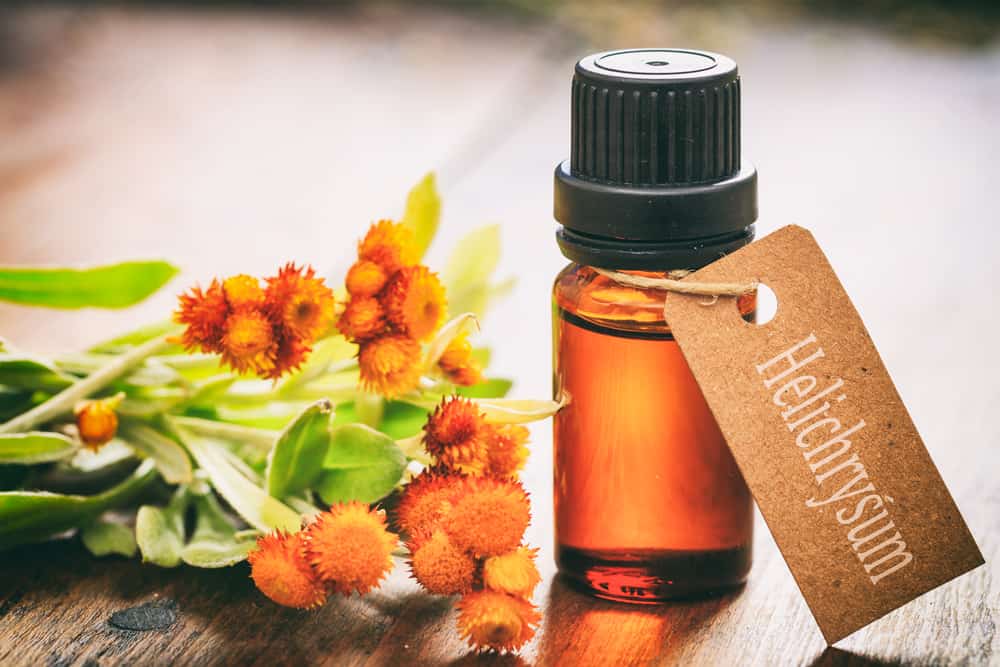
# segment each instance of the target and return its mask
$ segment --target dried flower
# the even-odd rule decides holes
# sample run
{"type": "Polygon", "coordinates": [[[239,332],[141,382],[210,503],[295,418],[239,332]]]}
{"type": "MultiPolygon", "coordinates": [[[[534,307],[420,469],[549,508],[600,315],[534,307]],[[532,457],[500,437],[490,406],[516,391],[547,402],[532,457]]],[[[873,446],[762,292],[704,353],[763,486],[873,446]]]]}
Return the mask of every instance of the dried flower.
{"type": "Polygon", "coordinates": [[[257,309],[263,307],[265,299],[265,293],[256,277],[245,274],[239,274],[228,278],[223,283],[223,289],[227,303],[233,309],[257,309]]]}
{"type": "Polygon", "coordinates": [[[420,346],[415,340],[403,335],[387,335],[362,343],[359,353],[359,363],[361,382],[365,389],[379,393],[386,397],[393,397],[415,388],[420,379],[420,346]]]}
{"type": "Polygon", "coordinates": [[[311,346],[296,337],[284,337],[278,344],[274,368],[265,377],[276,379],[287,373],[298,369],[312,350],[311,346]]]}
{"type": "Polygon", "coordinates": [[[479,650],[510,651],[518,649],[533,637],[536,626],[540,620],[540,615],[531,603],[522,598],[495,591],[485,590],[466,594],[458,604],[460,613],[458,623],[462,637],[467,639],[469,644],[479,650]]]}
{"type": "Polygon", "coordinates": [[[118,418],[115,410],[122,400],[122,395],[109,398],[79,401],[74,409],[77,429],[83,445],[88,449],[96,451],[113,439],[117,432],[118,424],[118,418]]]}
{"type": "Polygon", "coordinates": [[[397,541],[397,537],[386,529],[384,513],[372,510],[366,505],[357,501],[333,506],[329,511],[320,514],[305,532],[304,549],[307,559],[320,579],[336,591],[346,595],[355,590],[362,594],[377,586],[381,579],[392,569],[393,563],[391,555],[397,541]]]}
{"type": "Polygon", "coordinates": [[[179,297],[179,307],[175,315],[175,321],[186,326],[182,336],[183,345],[188,351],[199,350],[203,352],[216,353],[221,351],[221,342],[229,312],[229,308],[222,285],[218,280],[213,280],[208,289],[204,291],[197,285],[179,297]]]}
{"type": "Polygon", "coordinates": [[[345,280],[347,290],[352,297],[371,297],[379,293],[387,283],[389,276],[386,271],[381,265],[369,260],[360,259],[350,267],[345,280]]]}
{"type": "Polygon", "coordinates": [[[278,275],[267,279],[267,298],[268,310],[276,322],[280,323],[291,336],[311,341],[326,333],[332,323],[334,315],[334,298],[332,290],[326,286],[323,280],[315,277],[314,270],[310,267],[296,267],[294,263],[289,263],[280,269],[278,275]]]}
{"type": "Polygon", "coordinates": [[[464,398],[453,396],[444,399],[425,424],[423,443],[428,453],[432,456],[445,468],[475,474],[482,474],[487,464],[487,444],[486,439],[489,429],[481,412],[474,402],[464,398]]]}
{"type": "Polygon", "coordinates": [[[516,476],[519,471],[524,467],[529,452],[526,446],[530,433],[525,426],[517,424],[490,425],[490,434],[487,439],[488,443],[488,462],[486,472],[491,475],[502,477],[516,476]]]}
{"type": "Polygon", "coordinates": [[[359,243],[358,250],[359,258],[379,264],[389,276],[407,266],[413,265],[417,259],[412,232],[401,224],[388,220],[381,220],[372,225],[363,240],[359,243]]]}
{"type": "Polygon", "coordinates": [[[412,555],[410,564],[413,577],[429,592],[444,595],[450,595],[468,592],[472,589],[476,566],[475,561],[469,554],[454,546],[444,531],[437,529],[428,537],[417,537],[408,545],[412,555]]]}
{"type": "Polygon", "coordinates": [[[452,340],[448,345],[438,361],[438,366],[444,375],[453,383],[464,386],[472,386],[482,381],[482,367],[473,357],[471,344],[468,340],[467,335],[463,333],[452,340]]]}
{"type": "Polygon", "coordinates": [[[479,557],[496,556],[515,549],[520,543],[530,520],[530,506],[527,494],[519,482],[509,479],[500,479],[485,477],[469,477],[463,480],[463,494],[448,512],[442,526],[455,545],[479,557]]]}
{"type": "Polygon", "coordinates": [[[345,337],[354,342],[361,342],[382,335],[386,332],[386,321],[384,309],[378,300],[372,297],[359,297],[355,296],[348,303],[338,322],[338,328],[345,337]]]}
{"type": "Polygon", "coordinates": [[[529,600],[541,578],[535,562],[537,549],[520,546],[513,551],[486,559],[483,566],[483,582],[488,589],[520,596],[529,600]]]}
{"type": "Polygon", "coordinates": [[[284,606],[303,609],[317,607],[325,601],[327,596],[325,589],[305,559],[303,553],[303,532],[292,534],[280,531],[259,537],[257,543],[257,549],[249,553],[248,560],[251,566],[251,577],[260,591],[274,602],[284,606]]]}
{"type": "Polygon", "coordinates": [[[446,301],[444,288],[436,274],[428,270],[426,266],[418,265],[401,269],[395,274],[386,288],[383,299],[388,319],[397,330],[417,340],[424,341],[429,339],[442,324],[446,313],[446,301]]]}
{"type": "Polygon", "coordinates": [[[406,485],[396,510],[397,522],[402,530],[411,535],[423,533],[431,533],[437,526],[449,504],[457,499],[462,490],[462,476],[457,474],[448,474],[444,469],[432,468],[425,470],[414,478],[406,485]]]}
{"type": "Polygon", "coordinates": [[[226,320],[225,331],[222,338],[222,360],[240,374],[250,372],[259,375],[266,375],[274,369],[277,345],[271,323],[261,310],[248,309],[232,313],[226,320]]]}

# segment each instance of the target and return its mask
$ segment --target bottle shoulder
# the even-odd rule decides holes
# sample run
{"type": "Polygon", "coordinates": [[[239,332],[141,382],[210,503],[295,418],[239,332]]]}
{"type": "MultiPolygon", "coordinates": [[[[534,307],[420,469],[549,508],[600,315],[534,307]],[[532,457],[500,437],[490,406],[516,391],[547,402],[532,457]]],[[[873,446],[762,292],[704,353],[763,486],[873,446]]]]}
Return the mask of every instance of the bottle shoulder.
{"type": "MultiPolygon", "coordinates": [[[[666,297],[666,291],[650,288],[641,288],[619,284],[612,279],[598,272],[592,267],[571,263],[558,273],[553,286],[553,303],[556,308],[599,325],[616,329],[665,333],[670,332],[663,318],[663,304],[666,297]]],[[[642,275],[655,276],[665,275],[652,272],[642,272],[642,275]]]]}

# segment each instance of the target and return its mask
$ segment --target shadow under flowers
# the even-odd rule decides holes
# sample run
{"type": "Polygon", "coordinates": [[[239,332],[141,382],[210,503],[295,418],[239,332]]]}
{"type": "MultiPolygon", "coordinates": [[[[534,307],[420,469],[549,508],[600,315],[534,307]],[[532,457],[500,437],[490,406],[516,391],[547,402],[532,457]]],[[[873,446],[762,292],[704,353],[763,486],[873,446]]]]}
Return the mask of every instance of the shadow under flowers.
{"type": "Polygon", "coordinates": [[[684,645],[686,640],[717,616],[740,594],[740,589],[718,597],[694,601],[680,601],[659,605],[631,605],[600,600],[578,591],[558,575],[551,584],[537,654],[537,664],[604,665],[611,663],[636,664],[669,662],[670,656],[684,645]]]}

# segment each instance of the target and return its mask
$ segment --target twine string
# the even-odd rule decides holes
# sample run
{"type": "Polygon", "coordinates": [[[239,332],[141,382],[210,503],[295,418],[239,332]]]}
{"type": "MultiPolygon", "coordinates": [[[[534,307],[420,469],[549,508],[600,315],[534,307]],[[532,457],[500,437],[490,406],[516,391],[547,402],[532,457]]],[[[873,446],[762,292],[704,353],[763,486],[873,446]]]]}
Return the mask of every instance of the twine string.
{"type": "Polygon", "coordinates": [[[701,301],[701,305],[710,306],[715,304],[720,296],[733,296],[738,297],[756,290],[759,283],[755,280],[744,282],[709,282],[680,280],[691,272],[687,271],[672,271],[667,274],[672,277],[658,278],[636,275],[594,267],[595,272],[619,284],[634,287],[655,289],[684,294],[701,295],[711,297],[709,301],[701,301]]]}

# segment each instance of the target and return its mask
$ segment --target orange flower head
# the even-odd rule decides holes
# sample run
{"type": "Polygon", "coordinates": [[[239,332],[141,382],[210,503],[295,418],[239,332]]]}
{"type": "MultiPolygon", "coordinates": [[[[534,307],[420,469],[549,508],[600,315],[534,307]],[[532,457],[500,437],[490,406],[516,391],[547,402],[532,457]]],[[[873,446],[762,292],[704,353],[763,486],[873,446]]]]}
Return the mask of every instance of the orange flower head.
{"type": "Polygon", "coordinates": [[[535,562],[537,550],[522,546],[508,553],[488,558],[483,564],[483,582],[487,588],[495,591],[507,593],[525,598],[530,599],[541,578],[535,562]]]}
{"type": "Polygon", "coordinates": [[[269,314],[291,335],[311,342],[327,332],[334,319],[334,298],[332,290],[326,286],[324,280],[316,277],[312,267],[298,267],[293,263],[289,263],[280,269],[277,276],[268,278],[266,294],[269,314]]]}
{"type": "Polygon", "coordinates": [[[466,552],[452,544],[446,533],[438,529],[428,537],[416,538],[408,545],[412,555],[410,564],[413,577],[430,593],[445,595],[465,593],[472,590],[476,567],[475,560],[466,552]]]}
{"type": "Polygon", "coordinates": [[[451,341],[438,361],[438,366],[446,377],[453,383],[464,386],[472,386],[482,381],[482,369],[479,363],[473,358],[472,347],[465,334],[461,334],[451,341]]]}
{"type": "Polygon", "coordinates": [[[250,552],[248,558],[251,568],[251,577],[260,591],[274,602],[284,606],[302,609],[314,608],[324,603],[327,595],[325,589],[303,556],[303,532],[291,534],[281,531],[277,531],[258,538],[256,550],[250,552]]]}
{"type": "Polygon", "coordinates": [[[463,496],[450,508],[442,525],[454,544],[478,557],[496,556],[511,551],[519,545],[530,520],[530,507],[528,497],[520,483],[514,480],[485,477],[469,477],[464,480],[463,496]]]}
{"type": "Polygon", "coordinates": [[[223,288],[227,301],[232,309],[257,309],[263,307],[265,299],[265,294],[257,278],[246,274],[239,274],[226,279],[223,283],[223,288]]]}
{"type": "Polygon", "coordinates": [[[462,475],[454,473],[450,473],[442,469],[430,468],[413,478],[405,487],[396,510],[397,523],[401,529],[410,535],[429,534],[437,527],[450,504],[457,500],[462,490],[462,475]]]}
{"type": "Polygon", "coordinates": [[[275,369],[275,357],[277,350],[277,343],[274,338],[272,325],[264,313],[258,310],[250,309],[232,313],[227,319],[222,340],[222,360],[241,374],[251,372],[257,375],[265,376],[275,369]]]}
{"type": "Polygon", "coordinates": [[[359,258],[373,262],[381,266],[387,275],[391,275],[401,269],[415,264],[418,258],[412,232],[403,225],[389,220],[381,220],[372,225],[363,240],[359,243],[358,250],[359,258]]]}
{"type": "Polygon", "coordinates": [[[482,474],[486,467],[488,454],[486,438],[489,430],[484,417],[475,403],[467,399],[455,396],[443,400],[425,424],[423,442],[427,451],[445,468],[473,474],[482,474]]]}
{"type": "Polygon", "coordinates": [[[490,590],[484,590],[467,594],[458,602],[459,613],[458,624],[462,637],[467,639],[469,645],[481,651],[493,650],[498,652],[513,651],[519,649],[534,636],[535,629],[541,618],[536,608],[529,602],[522,598],[490,590]]]}
{"type": "Polygon", "coordinates": [[[92,451],[96,451],[113,439],[116,434],[118,425],[118,419],[115,409],[121,401],[120,396],[111,398],[80,401],[74,408],[76,423],[80,439],[85,447],[92,451]]]}
{"type": "Polygon", "coordinates": [[[384,310],[379,301],[372,297],[353,297],[348,303],[338,322],[338,328],[344,336],[353,342],[359,342],[379,336],[386,332],[386,322],[384,310]]]}
{"type": "Polygon", "coordinates": [[[514,477],[525,465],[529,451],[526,446],[530,433],[526,426],[515,424],[503,424],[501,425],[490,425],[490,433],[488,437],[488,458],[487,473],[500,477],[514,477]]]}
{"type": "Polygon", "coordinates": [[[390,398],[406,392],[416,387],[421,376],[420,361],[421,352],[419,343],[407,336],[394,334],[380,337],[362,343],[359,352],[359,365],[361,382],[365,389],[390,398]]]}
{"type": "Polygon", "coordinates": [[[403,268],[395,275],[385,289],[383,300],[390,323],[400,331],[418,340],[424,341],[432,337],[443,322],[447,308],[444,288],[436,274],[421,265],[403,268]]]}
{"type": "Polygon", "coordinates": [[[331,586],[333,590],[347,595],[354,591],[364,594],[378,585],[380,581],[393,567],[392,553],[397,543],[397,537],[386,529],[384,513],[371,510],[367,505],[356,501],[333,506],[329,511],[321,514],[305,531],[305,552],[308,560],[321,580],[331,586]]]}
{"type": "Polygon", "coordinates": [[[389,277],[384,268],[379,264],[370,260],[360,259],[350,267],[345,279],[346,287],[352,297],[371,297],[379,293],[387,283],[389,277]]]}
{"type": "Polygon", "coordinates": [[[179,307],[174,316],[175,321],[186,326],[182,336],[184,348],[190,351],[198,350],[204,352],[219,353],[222,348],[222,340],[229,311],[228,305],[223,287],[217,280],[213,280],[208,289],[204,291],[197,285],[179,297],[179,307]]]}
{"type": "Polygon", "coordinates": [[[273,367],[265,376],[270,379],[277,379],[287,373],[298,369],[312,350],[310,345],[295,337],[284,337],[279,341],[273,367]]]}

